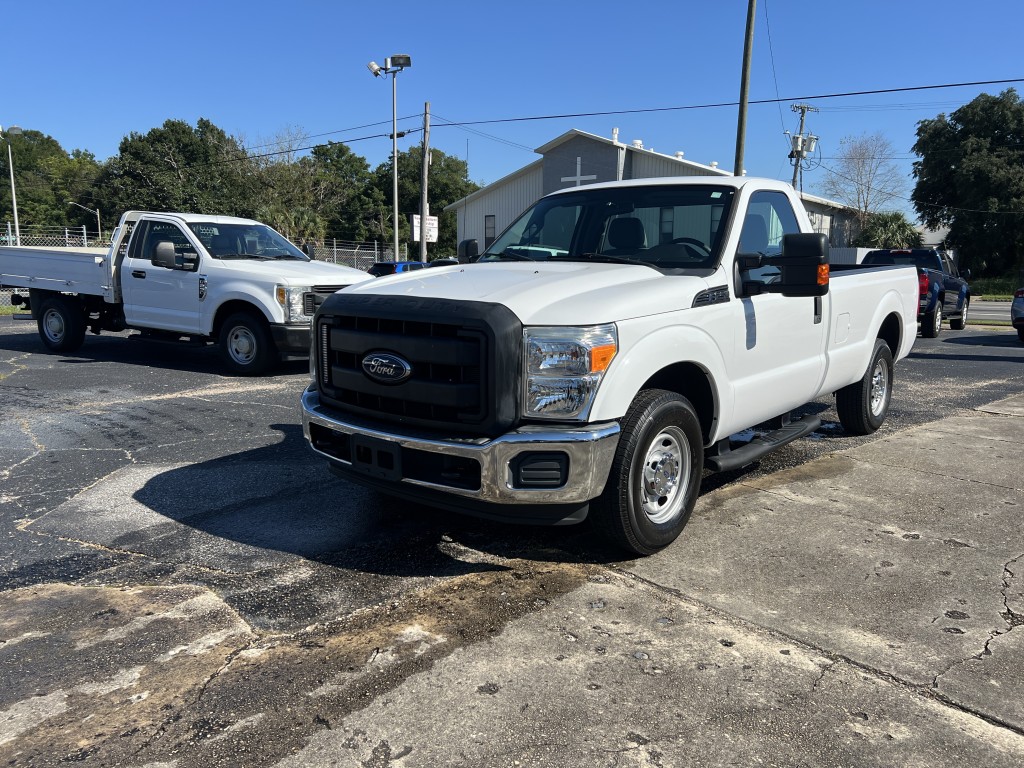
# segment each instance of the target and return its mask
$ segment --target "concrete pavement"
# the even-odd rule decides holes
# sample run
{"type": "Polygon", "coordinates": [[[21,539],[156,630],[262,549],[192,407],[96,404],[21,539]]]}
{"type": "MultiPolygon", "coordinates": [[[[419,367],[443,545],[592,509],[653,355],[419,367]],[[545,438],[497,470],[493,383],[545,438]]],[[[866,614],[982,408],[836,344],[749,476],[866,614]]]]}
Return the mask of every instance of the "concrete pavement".
{"type": "MultiPolygon", "coordinates": [[[[0,593],[0,665],[5,683],[0,705],[0,759],[7,764],[44,765],[69,760],[159,768],[220,765],[349,766],[587,766],[600,765],[1019,766],[1024,760],[1024,586],[1017,572],[1024,559],[1024,394],[967,413],[906,430],[772,475],[739,479],[703,496],[685,533],[673,546],[651,558],[614,564],[562,562],[564,552],[519,560],[442,541],[446,555],[465,564],[465,575],[418,587],[372,615],[366,612],[280,636],[253,631],[215,592],[174,582],[174,574],[152,573],[153,586],[97,587],[45,583],[0,593]]],[[[61,530],[60,519],[94,524],[86,494],[22,527],[61,530]]],[[[111,546],[130,549],[131,529],[111,533],[111,546]]]]}

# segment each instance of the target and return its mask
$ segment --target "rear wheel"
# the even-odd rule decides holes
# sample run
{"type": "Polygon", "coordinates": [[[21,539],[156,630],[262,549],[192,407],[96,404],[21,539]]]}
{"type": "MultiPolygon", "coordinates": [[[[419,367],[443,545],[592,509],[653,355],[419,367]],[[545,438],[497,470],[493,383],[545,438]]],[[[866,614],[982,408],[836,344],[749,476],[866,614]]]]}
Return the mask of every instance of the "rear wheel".
{"type": "Polygon", "coordinates": [[[841,423],[848,433],[858,435],[866,435],[875,432],[884,422],[890,404],[893,379],[893,360],[891,351],[885,341],[876,339],[870,364],[861,380],[836,392],[836,408],[841,423]]]}
{"type": "Polygon", "coordinates": [[[80,347],[84,340],[86,325],[84,313],[79,300],[69,296],[57,295],[44,299],[38,311],[37,320],[39,334],[45,346],[53,352],[70,352],[80,347]]]}
{"type": "Polygon", "coordinates": [[[953,330],[963,330],[967,322],[970,300],[966,296],[964,299],[962,312],[959,317],[950,320],[950,328],[953,330]]]}
{"type": "Polygon", "coordinates": [[[665,547],[677,538],[692,512],[700,487],[703,465],[703,438],[697,414],[687,399],[673,392],[653,389],[638,393],[621,423],[622,431],[607,483],[602,496],[594,502],[595,522],[612,542],[635,554],[649,555],[665,547]]]}
{"type": "Polygon", "coordinates": [[[936,300],[935,306],[933,310],[925,314],[921,324],[922,336],[926,338],[934,338],[938,336],[941,330],[942,324],[942,298],[936,300]]]}
{"type": "Polygon", "coordinates": [[[236,374],[247,375],[259,375],[273,366],[279,359],[277,350],[265,321],[248,312],[238,312],[228,317],[222,325],[219,336],[220,353],[223,361],[229,370],[236,374]]]}

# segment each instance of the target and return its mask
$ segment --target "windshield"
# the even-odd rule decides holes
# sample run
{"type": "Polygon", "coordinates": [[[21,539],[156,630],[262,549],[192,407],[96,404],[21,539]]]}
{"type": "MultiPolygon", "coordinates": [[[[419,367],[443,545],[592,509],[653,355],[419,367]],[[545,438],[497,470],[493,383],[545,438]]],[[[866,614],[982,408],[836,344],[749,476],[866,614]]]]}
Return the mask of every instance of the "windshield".
{"type": "Polygon", "coordinates": [[[928,250],[900,251],[882,251],[870,251],[863,259],[863,263],[867,265],[906,265],[935,270],[941,270],[941,264],[938,256],[935,252],[928,250]]]}
{"type": "Polygon", "coordinates": [[[663,270],[713,269],[717,266],[725,226],[735,190],[724,186],[654,185],[609,189],[581,190],[543,198],[502,233],[480,258],[482,262],[516,260],[596,261],[644,265],[663,270]]]}
{"type": "Polygon", "coordinates": [[[190,228],[213,258],[230,259],[254,258],[259,259],[288,259],[306,261],[311,260],[294,245],[276,231],[263,224],[230,224],[207,222],[189,223],[190,228]]]}

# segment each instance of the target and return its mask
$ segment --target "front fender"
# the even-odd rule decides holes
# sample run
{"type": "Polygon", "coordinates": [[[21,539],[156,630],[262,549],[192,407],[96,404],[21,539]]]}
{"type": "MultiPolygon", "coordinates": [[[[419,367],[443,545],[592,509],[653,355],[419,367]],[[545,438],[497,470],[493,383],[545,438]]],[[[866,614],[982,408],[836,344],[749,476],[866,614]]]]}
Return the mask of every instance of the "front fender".
{"type": "Polygon", "coordinates": [[[270,290],[237,280],[230,280],[212,290],[205,300],[202,316],[203,332],[212,335],[217,315],[221,307],[230,302],[243,302],[259,310],[270,324],[283,323],[285,319],[283,311],[270,290]]]}
{"type": "MultiPolygon", "coordinates": [[[[619,351],[601,384],[589,420],[598,422],[622,418],[636,395],[652,377],[671,366],[682,363],[694,364],[707,375],[712,391],[715,412],[711,417],[731,416],[732,391],[726,375],[725,354],[720,343],[704,328],[685,323],[681,319],[666,325],[664,314],[648,318],[640,318],[619,323],[619,351]]],[[[718,325],[711,315],[716,309],[701,309],[702,321],[711,327],[718,325]]]]}

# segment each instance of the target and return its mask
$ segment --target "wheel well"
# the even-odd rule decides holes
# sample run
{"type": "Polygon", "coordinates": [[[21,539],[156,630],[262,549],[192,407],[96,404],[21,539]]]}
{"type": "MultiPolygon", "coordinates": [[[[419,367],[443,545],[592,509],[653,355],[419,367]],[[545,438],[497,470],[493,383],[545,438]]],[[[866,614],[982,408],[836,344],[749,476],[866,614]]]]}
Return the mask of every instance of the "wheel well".
{"type": "Polygon", "coordinates": [[[219,336],[222,326],[226,319],[231,315],[238,312],[246,312],[262,320],[266,323],[270,323],[269,322],[263,312],[256,306],[248,302],[241,300],[232,300],[225,303],[219,307],[216,313],[211,331],[211,335],[215,338],[219,336]]]}
{"type": "Polygon", "coordinates": [[[708,441],[717,417],[717,400],[715,396],[713,383],[707,371],[693,363],[675,363],[657,372],[644,383],[642,389],[656,388],[674,392],[687,398],[692,404],[698,415],[704,440],[708,441]]]}
{"type": "Polygon", "coordinates": [[[899,316],[894,313],[887,316],[880,327],[877,337],[885,341],[891,352],[894,359],[897,357],[901,344],[902,326],[899,316]]]}

